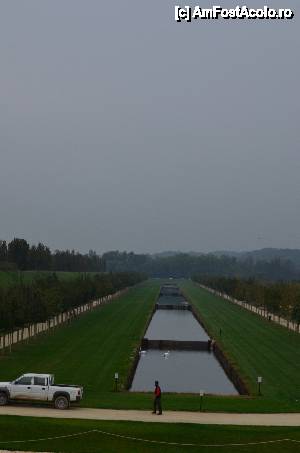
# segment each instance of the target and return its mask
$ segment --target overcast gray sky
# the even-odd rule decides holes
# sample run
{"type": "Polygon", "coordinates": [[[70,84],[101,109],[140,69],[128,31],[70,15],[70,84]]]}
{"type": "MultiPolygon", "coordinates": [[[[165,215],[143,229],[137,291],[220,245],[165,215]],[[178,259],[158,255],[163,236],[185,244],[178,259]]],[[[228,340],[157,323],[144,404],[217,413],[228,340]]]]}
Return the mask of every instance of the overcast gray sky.
{"type": "MultiPolygon", "coordinates": [[[[299,0],[269,0],[268,6],[294,8],[297,16],[291,21],[205,21],[179,24],[174,22],[174,0],[119,0],[112,2],[97,0],[2,0],[0,20],[0,238],[9,240],[15,236],[34,242],[42,241],[52,248],[73,248],[83,251],[93,248],[100,252],[115,249],[151,252],[164,250],[209,251],[220,249],[244,250],[269,246],[300,248],[300,117],[299,0]]],[[[264,1],[248,0],[248,6],[264,6],[264,1]]],[[[236,6],[238,2],[227,0],[222,6],[236,6]]],[[[210,6],[217,3],[212,0],[199,6],[210,6]]]]}

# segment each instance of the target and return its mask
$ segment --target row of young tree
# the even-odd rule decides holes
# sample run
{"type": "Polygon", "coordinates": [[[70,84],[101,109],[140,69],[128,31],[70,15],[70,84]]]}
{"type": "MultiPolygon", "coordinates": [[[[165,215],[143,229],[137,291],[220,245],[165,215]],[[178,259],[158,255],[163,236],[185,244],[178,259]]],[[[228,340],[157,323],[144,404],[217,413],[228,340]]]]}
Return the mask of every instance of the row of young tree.
{"type": "Polygon", "coordinates": [[[244,279],[206,276],[202,275],[192,277],[194,281],[201,284],[228,295],[238,300],[244,301],[287,319],[300,324],[300,282],[265,282],[253,279],[244,279]]]}
{"type": "Polygon", "coordinates": [[[7,288],[0,288],[0,331],[10,332],[18,328],[22,328],[30,324],[47,321],[49,318],[73,309],[92,301],[114,293],[127,287],[132,286],[142,281],[146,278],[143,274],[135,273],[114,273],[90,275],[82,275],[76,278],[67,281],[59,279],[55,273],[46,277],[38,278],[31,283],[25,284],[21,282],[7,288]]]}
{"type": "Polygon", "coordinates": [[[25,239],[15,238],[10,243],[0,240],[0,270],[44,270],[82,272],[100,272],[105,271],[105,261],[92,250],[87,254],[83,254],[70,250],[61,251],[57,249],[53,254],[47,246],[41,243],[34,245],[30,245],[25,239]]]}

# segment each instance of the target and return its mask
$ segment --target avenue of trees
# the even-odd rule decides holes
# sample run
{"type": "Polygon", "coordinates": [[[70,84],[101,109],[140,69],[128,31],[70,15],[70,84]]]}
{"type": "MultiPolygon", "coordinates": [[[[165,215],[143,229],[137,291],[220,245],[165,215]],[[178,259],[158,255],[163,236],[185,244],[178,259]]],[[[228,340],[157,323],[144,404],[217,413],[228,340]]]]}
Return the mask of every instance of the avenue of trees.
{"type": "Polygon", "coordinates": [[[87,254],[82,254],[77,252],[68,250],[64,251],[56,250],[53,254],[48,247],[41,243],[37,245],[31,245],[24,239],[15,238],[11,242],[7,243],[6,241],[0,240],[0,270],[37,270],[44,271],[48,270],[61,271],[84,272],[100,272],[105,271],[105,263],[102,258],[93,251],[91,251],[87,254]]]}
{"type": "Polygon", "coordinates": [[[300,282],[264,282],[253,279],[242,279],[236,278],[216,277],[199,275],[192,277],[194,281],[201,284],[228,295],[238,300],[244,301],[250,304],[264,309],[267,311],[299,324],[300,322],[300,282]]]}
{"type": "Polygon", "coordinates": [[[82,275],[77,278],[69,280],[61,280],[54,274],[42,278],[38,278],[31,283],[25,284],[22,281],[15,285],[4,288],[0,287],[0,332],[12,332],[13,330],[22,328],[34,323],[44,322],[57,315],[73,309],[92,301],[117,292],[127,287],[137,284],[145,279],[144,274],[134,273],[105,273],[93,275],[82,275]]]}

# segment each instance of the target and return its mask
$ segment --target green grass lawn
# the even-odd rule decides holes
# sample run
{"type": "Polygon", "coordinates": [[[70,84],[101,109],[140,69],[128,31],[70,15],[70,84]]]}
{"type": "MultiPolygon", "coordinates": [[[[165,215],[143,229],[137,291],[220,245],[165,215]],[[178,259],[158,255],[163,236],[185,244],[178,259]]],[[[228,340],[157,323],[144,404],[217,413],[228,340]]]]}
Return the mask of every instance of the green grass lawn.
{"type": "Polygon", "coordinates": [[[300,443],[287,442],[245,446],[205,447],[200,445],[207,444],[211,445],[238,443],[246,444],[250,443],[272,441],[282,439],[292,439],[300,442],[300,433],[299,428],[279,427],[274,428],[264,427],[223,426],[205,425],[126,422],[71,420],[6,416],[0,416],[0,449],[18,449],[34,451],[41,451],[83,453],[103,452],[108,453],[120,452],[124,453],[165,452],[192,452],[213,453],[222,451],[224,453],[265,453],[269,452],[276,453],[286,453],[299,452],[300,443]],[[153,441],[153,443],[145,442],[138,440],[124,439],[97,432],[88,433],[77,437],[21,443],[3,443],[9,441],[36,439],[70,435],[91,430],[99,430],[107,433],[153,441]],[[178,443],[182,445],[159,444],[154,442],[178,443]],[[186,443],[197,446],[185,446],[186,443]]]}
{"type": "MultiPolygon", "coordinates": [[[[74,321],[68,326],[61,327],[52,332],[31,339],[30,343],[15,345],[12,353],[0,358],[0,380],[11,380],[25,372],[47,372],[56,374],[56,382],[82,384],[85,392],[81,406],[124,409],[148,409],[152,407],[152,393],[133,393],[126,391],[114,392],[114,373],[118,371],[123,388],[132,365],[134,352],[141,339],[162,282],[151,280],[132,288],[124,295],[112,303],[86,314],[74,321]]],[[[228,397],[208,396],[204,398],[203,411],[252,412],[300,412],[300,381],[299,359],[300,349],[300,336],[267,322],[259,317],[202,290],[190,282],[184,281],[182,285],[199,311],[209,330],[219,342],[226,353],[235,364],[254,393],[251,397],[228,397]],[[263,397],[256,397],[256,375],[263,375],[263,397]],[[220,326],[222,330],[222,337],[218,338],[220,326]]],[[[198,394],[163,394],[163,409],[168,410],[187,410],[198,411],[200,403],[198,394]]]]}
{"type": "MultiPolygon", "coordinates": [[[[216,339],[230,360],[240,372],[251,391],[252,395],[257,395],[257,376],[263,376],[262,388],[263,396],[254,400],[241,399],[239,404],[247,406],[265,406],[266,410],[300,410],[300,335],[269,322],[259,316],[209,293],[190,281],[183,281],[181,286],[198,311],[211,336],[216,339]],[[220,337],[220,327],[222,331],[220,337]]],[[[222,399],[228,404],[232,407],[228,400],[222,399]]],[[[217,399],[214,404],[219,404],[217,399]]]]}
{"type": "MultiPolygon", "coordinates": [[[[0,287],[7,287],[15,284],[21,281],[29,283],[35,279],[41,277],[46,277],[47,275],[51,275],[54,273],[51,271],[0,271],[0,287]]],[[[83,274],[79,272],[55,272],[58,278],[62,280],[71,280],[83,274]]],[[[93,275],[97,274],[96,272],[92,272],[88,275],[93,275]]]]}
{"type": "MultiPolygon", "coordinates": [[[[14,345],[12,353],[0,358],[0,380],[11,380],[23,373],[27,372],[54,373],[57,383],[69,383],[82,384],[84,388],[84,405],[89,406],[103,406],[110,405],[112,401],[122,401],[122,397],[127,399],[128,392],[117,394],[113,392],[114,386],[114,373],[118,371],[120,378],[120,386],[124,385],[133,360],[135,351],[142,337],[146,323],[152,311],[159,289],[159,284],[155,282],[146,282],[128,290],[126,294],[112,302],[80,317],[69,325],[58,328],[51,333],[43,334],[31,340],[29,344],[14,345]]],[[[142,396],[136,395],[138,401],[142,396]]]]}

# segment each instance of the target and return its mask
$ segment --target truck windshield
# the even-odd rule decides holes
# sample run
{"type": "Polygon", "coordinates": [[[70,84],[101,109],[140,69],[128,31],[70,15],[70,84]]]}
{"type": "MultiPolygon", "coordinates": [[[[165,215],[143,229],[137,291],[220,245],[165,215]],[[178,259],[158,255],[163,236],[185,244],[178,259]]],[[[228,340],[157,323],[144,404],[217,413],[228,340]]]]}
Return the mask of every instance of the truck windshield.
{"type": "Polygon", "coordinates": [[[26,376],[24,376],[20,378],[15,381],[15,384],[18,385],[31,385],[32,379],[33,378],[26,376]]]}

